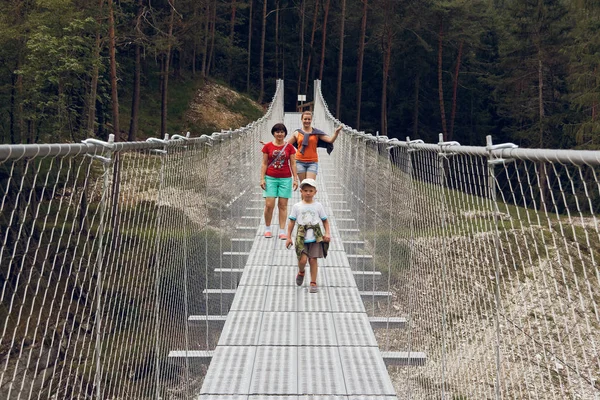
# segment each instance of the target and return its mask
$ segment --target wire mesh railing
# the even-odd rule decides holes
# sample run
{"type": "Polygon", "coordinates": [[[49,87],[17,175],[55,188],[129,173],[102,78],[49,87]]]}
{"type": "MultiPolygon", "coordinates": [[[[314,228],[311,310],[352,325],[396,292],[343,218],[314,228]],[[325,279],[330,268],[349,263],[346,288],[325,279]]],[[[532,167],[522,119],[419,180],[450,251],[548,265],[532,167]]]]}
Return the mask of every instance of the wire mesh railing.
{"type": "MultiPolygon", "coordinates": [[[[597,212],[600,206],[600,151],[585,151],[520,149],[511,144],[495,146],[489,141],[485,147],[460,146],[457,142],[430,144],[410,140],[402,141],[364,134],[346,126],[336,144],[334,153],[345,198],[366,244],[362,252],[372,256],[372,262],[357,263],[356,268],[381,272],[381,278],[365,282],[369,290],[390,290],[393,296],[387,301],[372,302],[367,309],[370,315],[390,319],[401,316],[406,318],[405,329],[381,329],[376,332],[381,350],[422,351],[427,354],[427,364],[421,367],[390,370],[397,393],[410,398],[486,399],[491,398],[530,399],[600,398],[600,272],[598,266],[600,239],[597,212]]],[[[327,118],[335,125],[340,123],[326,110],[327,118]]],[[[318,84],[316,94],[322,98],[318,84]]]]}
{"type": "Polygon", "coordinates": [[[280,80],[270,107],[262,118],[243,128],[194,138],[177,135],[145,142],[103,142],[91,139],[80,144],[0,145],[0,399],[82,398],[125,399],[162,398],[189,398],[200,389],[203,366],[184,359],[167,359],[168,351],[175,349],[213,350],[219,333],[207,324],[190,326],[188,315],[226,314],[229,304],[203,294],[203,288],[228,288],[215,271],[230,261],[223,258],[245,207],[250,187],[259,182],[260,154],[252,144],[264,138],[274,123],[283,120],[283,86],[280,80]]]}
{"type": "MultiPolygon", "coordinates": [[[[248,211],[248,198],[259,179],[260,152],[252,144],[269,137],[270,126],[283,120],[282,82],[265,117],[244,128],[196,138],[176,136],[142,142],[0,146],[0,398],[14,399],[53,398],[192,398],[199,392],[206,365],[189,357],[168,359],[169,350],[213,350],[220,335],[207,318],[227,314],[230,296],[226,291],[237,283],[221,270],[241,267],[241,257],[227,257],[248,211]],[[222,294],[207,296],[205,288],[221,288],[222,294]],[[202,322],[187,320],[189,315],[207,316],[202,322]]],[[[419,141],[399,141],[360,133],[346,126],[335,144],[336,181],[344,188],[336,199],[351,215],[343,224],[357,229],[344,238],[355,269],[365,273],[357,283],[362,291],[374,293],[365,303],[368,314],[387,321],[387,329],[375,330],[381,351],[414,351],[427,353],[425,366],[388,368],[400,398],[505,398],[592,399],[600,393],[600,274],[598,266],[600,235],[596,211],[600,205],[600,152],[520,149],[510,146],[469,147],[451,143],[426,144],[419,141]],[[383,291],[392,293],[384,301],[374,295],[383,291]],[[400,330],[394,318],[406,318],[400,330]]],[[[316,81],[315,125],[330,132],[339,122],[329,112],[316,81]]]]}

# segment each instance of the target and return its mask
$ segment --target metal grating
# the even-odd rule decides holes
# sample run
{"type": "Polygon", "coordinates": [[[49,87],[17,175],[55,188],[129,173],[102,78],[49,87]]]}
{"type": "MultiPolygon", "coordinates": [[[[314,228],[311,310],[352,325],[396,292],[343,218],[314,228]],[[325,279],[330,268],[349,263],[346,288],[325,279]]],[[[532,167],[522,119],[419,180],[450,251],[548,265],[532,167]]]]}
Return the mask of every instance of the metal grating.
{"type": "Polygon", "coordinates": [[[331,287],[329,289],[332,308],[332,311],[339,312],[366,312],[358,290],[356,287],[340,288],[331,287]]]}
{"type": "Polygon", "coordinates": [[[319,265],[326,267],[330,266],[333,267],[350,267],[348,259],[345,252],[341,251],[330,251],[326,259],[322,260],[323,262],[319,265]]]}
{"type": "MultiPolygon", "coordinates": [[[[291,286],[296,287],[295,279],[298,272],[297,267],[291,267],[280,267],[272,268],[271,270],[269,282],[268,284],[271,286],[291,286]]],[[[328,285],[324,269],[319,268],[318,277],[319,283],[324,286],[328,285]]],[[[311,280],[310,269],[306,267],[305,274],[304,285],[308,285],[311,280]]]]}
{"type": "Polygon", "coordinates": [[[268,292],[268,294],[265,306],[265,311],[296,311],[297,294],[297,290],[295,287],[285,286],[270,286],[268,292]]]}
{"type": "Polygon", "coordinates": [[[252,375],[251,386],[251,393],[258,393],[266,395],[298,394],[297,367],[297,360],[298,347],[285,347],[263,346],[257,348],[256,358],[252,375]]]}
{"type": "Polygon", "coordinates": [[[298,313],[298,324],[299,334],[298,345],[303,346],[336,346],[337,344],[336,331],[332,314],[324,312],[304,312],[302,313],[298,313]]]}
{"type": "Polygon", "coordinates": [[[264,304],[267,292],[267,286],[239,286],[237,289],[236,294],[231,307],[231,311],[262,311],[264,308],[264,304]]]}
{"type": "Polygon", "coordinates": [[[269,281],[271,270],[269,267],[263,266],[254,266],[245,268],[239,283],[240,286],[258,286],[266,284],[269,281]]]}
{"type": "Polygon", "coordinates": [[[385,369],[385,365],[381,356],[379,349],[375,347],[339,347],[341,361],[344,369],[344,375],[348,394],[359,395],[394,395],[395,392],[387,373],[384,375],[379,372],[385,369]]]}
{"type": "MultiPolygon", "coordinates": [[[[264,223],[255,230],[254,242],[244,261],[245,266],[220,338],[202,387],[200,399],[221,400],[307,400],[311,399],[328,400],[389,400],[397,398],[364,307],[342,240],[336,232],[333,204],[336,208],[343,208],[327,197],[327,189],[323,184],[318,193],[332,223],[333,240],[327,258],[319,260],[318,293],[309,293],[310,271],[307,264],[304,284],[300,287],[296,286],[297,262],[295,252],[285,248],[285,241],[264,238],[264,223]]],[[[244,225],[249,225],[252,219],[246,219],[244,225]]],[[[291,201],[298,201],[297,193],[291,201]]],[[[342,201],[337,195],[333,201],[342,201]]]]}
{"type": "Polygon", "coordinates": [[[241,312],[231,311],[228,316],[224,328],[220,337],[218,345],[225,346],[248,346],[257,344],[260,324],[261,323],[262,313],[257,311],[251,312],[241,312]]]}
{"type": "Polygon", "coordinates": [[[327,278],[327,285],[337,287],[355,287],[356,283],[351,269],[347,268],[330,267],[328,268],[323,268],[324,273],[327,278]]]}
{"type": "Polygon", "coordinates": [[[201,394],[240,394],[249,393],[251,377],[255,359],[257,347],[221,346],[217,346],[201,390],[201,394]],[[223,379],[226,375],[227,379],[223,379]]]}
{"type": "Polygon", "coordinates": [[[344,375],[339,353],[339,348],[335,347],[300,347],[298,351],[298,356],[299,374],[298,376],[300,393],[317,395],[346,393],[346,387],[344,375]]]}
{"type": "Polygon", "coordinates": [[[377,346],[377,342],[370,324],[368,316],[364,313],[333,313],[333,318],[337,331],[338,346],[377,346]]]}
{"type": "Polygon", "coordinates": [[[258,341],[258,345],[277,346],[298,346],[298,327],[296,314],[289,312],[264,312],[260,330],[260,335],[258,341]]]}

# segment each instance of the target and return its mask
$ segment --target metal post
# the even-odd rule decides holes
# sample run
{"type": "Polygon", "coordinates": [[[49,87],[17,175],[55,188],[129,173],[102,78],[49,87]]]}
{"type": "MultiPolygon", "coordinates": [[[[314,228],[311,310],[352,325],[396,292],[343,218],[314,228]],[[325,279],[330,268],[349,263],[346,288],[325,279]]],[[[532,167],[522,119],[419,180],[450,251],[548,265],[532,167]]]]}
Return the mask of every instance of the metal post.
{"type": "MultiPolygon", "coordinates": [[[[442,319],[442,358],[441,362],[442,366],[441,387],[441,398],[445,400],[445,392],[446,350],[446,258],[446,242],[444,239],[442,242],[442,319]]],[[[439,143],[440,149],[438,155],[439,183],[441,193],[441,204],[442,208],[440,213],[441,217],[441,222],[442,232],[445,232],[445,202],[443,188],[444,190],[444,180],[445,176],[444,163],[445,156],[443,152],[443,144],[444,142],[443,133],[439,133],[439,143]]]]}
{"type": "Polygon", "coordinates": [[[501,158],[496,158],[493,153],[493,150],[506,149],[516,149],[518,146],[512,143],[506,143],[497,145],[493,145],[492,138],[489,134],[486,138],[486,146],[488,161],[488,191],[489,199],[491,203],[490,208],[493,212],[495,233],[494,238],[494,244],[495,284],[495,302],[496,310],[495,314],[496,334],[496,374],[495,391],[496,399],[501,399],[501,391],[500,387],[501,383],[500,371],[501,365],[501,353],[500,344],[501,340],[500,327],[500,311],[501,303],[499,279],[500,277],[500,253],[502,252],[500,240],[499,227],[499,210],[496,198],[496,191],[494,166],[497,164],[504,164],[515,160],[510,158],[505,159],[501,158]]]}
{"type": "Polygon", "coordinates": [[[102,334],[102,273],[104,245],[104,235],[108,193],[109,187],[109,173],[110,167],[113,163],[112,157],[113,153],[112,149],[114,144],[114,134],[109,134],[109,142],[103,142],[93,139],[88,139],[83,143],[90,144],[98,144],[104,146],[108,151],[108,157],[98,156],[91,156],[95,159],[100,160],[103,164],[103,193],[101,199],[101,205],[98,237],[99,243],[96,258],[97,281],[96,296],[96,310],[95,319],[96,341],[95,345],[96,365],[95,377],[96,395],[98,399],[102,399],[102,390],[101,386],[102,374],[101,358],[102,334]]]}
{"type": "Polygon", "coordinates": [[[161,400],[160,389],[160,342],[159,338],[160,326],[159,314],[160,304],[159,292],[160,288],[160,241],[159,228],[161,225],[161,217],[162,215],[160,207],[161,194],[164,183],[164,167],[165,161],[164,159],[167,154],[166,140],[168,139],[168,135],[165,135],[165,140],[154,138],[147,139],[148,142],[160,143],[165,145],[162,150],[154,150],[152,151],[160,156],[160,171],[159,184],[156,201],[157,207],[157,214],[155,230],[155,317],[155,399],[161,400]]]}
{"type": "Polygon", "coordinates": [[[492,150],[491,151],[493,144],[491,134],[486,137],[486,145],[488,149],[488,193],[491,209],[493,213],[495,234],[494,237],[494,245],[495,295],[495,324],[496,334],[495,357],[496,366],[495,389],[495,399],[501,399],[500,392],[500,336],[499,311],[500,305],[499,282],[499,243],[498,220],[496,200],[496,194],[494,181],[495,175],[492,150]]]}

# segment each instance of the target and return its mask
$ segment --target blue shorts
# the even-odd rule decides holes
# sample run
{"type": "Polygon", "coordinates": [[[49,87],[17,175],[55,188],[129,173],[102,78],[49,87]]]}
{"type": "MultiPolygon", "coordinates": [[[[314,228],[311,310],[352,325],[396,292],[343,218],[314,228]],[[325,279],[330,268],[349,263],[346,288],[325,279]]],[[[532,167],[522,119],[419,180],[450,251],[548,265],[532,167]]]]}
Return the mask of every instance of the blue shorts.
{"type": "Polygon", "coordinates": [[[292,197],[292,178],[275,178],[268,176],[265,176],[266,190],[263,191],[263,198],[288,198],[288,199],[292,197]]]}
{"type": "Polygon", "coordinates": [[[316,174],[318,173],[318,162],[306,162],[296,161],[297,171],[298,174],[303,173],[310,172],[316,174]]]}

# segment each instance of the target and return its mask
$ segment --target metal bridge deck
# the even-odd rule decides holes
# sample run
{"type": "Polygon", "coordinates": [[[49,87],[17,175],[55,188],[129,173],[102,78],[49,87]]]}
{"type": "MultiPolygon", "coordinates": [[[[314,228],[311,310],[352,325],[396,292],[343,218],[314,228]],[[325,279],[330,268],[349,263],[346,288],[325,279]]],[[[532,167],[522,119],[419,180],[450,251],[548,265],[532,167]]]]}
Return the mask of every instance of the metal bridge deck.
{"type": "MultiPolygon", "coordinates": [[[[229,313],[202,387],[200,399],[280,399],[396,399],[396,395],[378,346],[344,249],[336,223],[335,202],[327,195],[335,191],[335,187],[326,187],[320,174],[317,182],[320,186],[317,198],[325,207],[332,228],[332,241],[328,257],[319,261],[318,279],[319,293],[308,293],[308,284],[311,280],[308,265],[304,286],[298,287],[295,283],[297,268],[295,252],[284,247],[285,242],[276,238],[267,239],[263,237],[264,223],[258,229],[229,313]]],[[[277,232],[277,214],[273,220],[274,237],[277,232]]],[[[295,192],[290,204],[299,200],[299,192],[295,192]]],[[[261,195],[257,193],[254,197],[262,201],[261,195]]]]}

